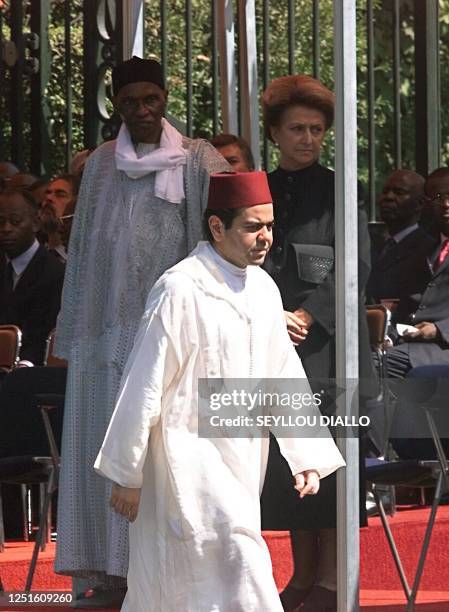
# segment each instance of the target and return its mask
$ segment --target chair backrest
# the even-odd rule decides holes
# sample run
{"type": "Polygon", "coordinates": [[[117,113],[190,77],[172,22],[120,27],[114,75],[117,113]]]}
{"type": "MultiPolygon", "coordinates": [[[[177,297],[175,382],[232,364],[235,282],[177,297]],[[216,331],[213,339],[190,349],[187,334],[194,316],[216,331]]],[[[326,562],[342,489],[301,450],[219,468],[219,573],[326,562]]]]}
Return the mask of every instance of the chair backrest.
{"type": "Polygon", "coordinates": [[[382,349],[387,330],[388,322],[388,310],[383,304],[377,304],[379,305],[366,306],[366,311],[369,334],[369,338],[371,347],[377,350],[382,349]]]}
{"type": "Polygon", "coordinates": [[[20,328],[14,325],[0,325],[0,368],[11,369],[15,367],[18,363],[22,340],[22,334],[20,328]]]}
{"type": "Polygon", "coordinates": [[[44,359],[44,365],[50,367],[67,367],[67,363],[66,360],[59,358],[54,355],[55,331],[55,329],[53,329],[47,338],[46,343],[46,349],[44,359]]]}

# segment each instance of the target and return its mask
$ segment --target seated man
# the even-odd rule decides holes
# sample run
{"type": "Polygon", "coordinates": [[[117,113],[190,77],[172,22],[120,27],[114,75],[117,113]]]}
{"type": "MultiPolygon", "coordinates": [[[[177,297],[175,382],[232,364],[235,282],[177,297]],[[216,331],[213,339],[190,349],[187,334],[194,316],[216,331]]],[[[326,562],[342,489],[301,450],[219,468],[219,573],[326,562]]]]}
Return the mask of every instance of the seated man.
{"type": "Polygon", "coordinates": [[[55,326],[59,308],[64,272],[64,266],[43,247],[39,245],[35,235],[39,228],[37,207],[31,195],[25,191],[15,190],[5,190],[0,195],[0,324],[15,324],[22,330],[22,345],[20,355],[22,365],[38,365],[43,363],[47,336],[55,326]]]}
{"type": "Polygon", "coordinates": [[[214,137],[210,142],[226,160],[236,172],[250,172],[255,170],[255,163],[251,149],[248,143],[243,138],[230,134],[226,134],[222,133],[214,137]]]}
{"type": "Polygon", "coordinates": [[[413,367],[428,365],[449,365],[449,192],[449,168],[440,168],[430,175],[425,184],[425,194],[433,204],[440,235],[440,239],[436,247],[431,248],[416,261],[414,272],[421,285],[417,291],[401,298],[394,316],[396,324],[409,324],[413,326],[404,332],[397,345],[387,349],[387,372],[389,378],[403,379],[413,367]]]}
{"type": "Polygon", "coordinates": [[[402,297],[395,313],[395,322],[412,324],[416,328],[404,333],[401,343],[388,350],[388,371],[390,377],[403,377],[413,367],[424,365],[449,364],[449,260],[448,256],[449,249],[449,168],[440,168],[432,173],[427,180],[425,186],[425,194],[433,203],[440,234],[440,239],[437,245],[431,248],[417,260],[414,272],[421,285],[418,291],[402,297]]]}
{"type": "Polygon", "coordinates": [[[379,303],[382,299],[399,298],[414,292],[417,280],[415,269],[415,263],[435,245],[434,239],[418,226],[419,217],[423,202],[423,196],[424,178],[418,174],[409,170],[395,170],[386,180],[379,201],[379,208],[381,220],[386,224],[389,236],[383,244],[379,245],[377,252],[373,252],[372,267],[366,290],[369,301],[379,303]]]}
{"type": "Polygon", "coordinates": [[[76,203],[79,185],[78,179],[74,176],[69,174],[65,174],[56,177],[47,184],[40,211],[41,227],[41,239],[50,252],[57,256],[64,264],[67,259],[67,248],[74,211],[76,203]]]}
{"type": "MultiPolygon", "coordinates": [[[[30,193],[14,190],[6,190],[0,194],[0,324],[16,324],[22,331],[21,365],[34,365],[43,363],[47,335],[54,328],[59,307],[64,271],[64,267],[59,261],[37,242],[35,235],[38,229],[37,205],[30,193]]],[[[34,406],[34,392],[53,391],[56,379],[58,392],[64,390],[65,370],[57,368],[34,368],[21,368],[4,377],[0,390],[0,456],[6,456],[26,454],[35,455],[48,455],[48,445],[41,417],[34,406]]],[[[16,508],[20,508],[18,487],[3,490],[5,515],[6,536],[17,537],[21,535],[21,517],[16,508]]],[[[56,434],[60,438],[62,415],[57,412],[51,415],[56,434]]]]}

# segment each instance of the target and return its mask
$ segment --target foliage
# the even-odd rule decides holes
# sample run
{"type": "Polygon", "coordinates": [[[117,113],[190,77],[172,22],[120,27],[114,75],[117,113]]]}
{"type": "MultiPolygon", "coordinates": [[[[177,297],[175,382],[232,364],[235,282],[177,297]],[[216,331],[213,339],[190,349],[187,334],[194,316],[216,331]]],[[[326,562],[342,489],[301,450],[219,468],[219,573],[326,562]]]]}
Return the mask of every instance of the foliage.
{"type": "MultiPolygon", "coordinates": [[[[374,14],[374,49],[375,101],[374,116],[375,138],[375,179],[377,190],[385,175],[396,165],[393,81],[393,2],[389,0],[373,0],[374,14]]],[[[191,65],[192,101],[191,105],[192,135],[210,137],[214,130],[214,103],[212,5],[211,0],[191,0],[191,65]]],[[[63,170],[66,162],[67,122],[64,21],[64,1],[52,0],[49,23],[51,69],[45,101],[48,107],[50,146],[50,174],[63,170]]],[[[186,0],[170,0],[165,2],[166,18],[166,69],[169,98],[168,112],[185,127],[188,121],[187,70],[186,0]]],[[[413,168],[415,162],[414,139],[415,120],[414,103],[415,80],[414,73],[414,0],[401,0],[400,69],[400,102],[402,166],[413,168]]],[[[359,178],[367,186],[369,178],[368,138],[369,130],[367,43],[367,0],[357,0],[358,124],[359,178]]],[[[83,149],[83,31],[82,14],[83,0],[71,0],[71,43],[72,103],[71,107],[73,151],[83,149]]],[[[269,4],[268,59],[269,79],[289,72],[289,28],[287,0],[278,0],[269,4]]],[[[312,0],[298,0],[294,3],[294,71],[312,74],[313,69],[312,0]]],[[[319,0],[320,79],[329,87],[333,89],[333,0],[319,0]]],[[[446,108],[449,94],[449,0],[440,0],[441,107],[446,108]]],[[[145,55],[161,58],[161,3],[145,0],[145,55]]],[[[263,49],[263,1],[256,0],[256,29],[260,94],[263,89],[264,62],[263,49]]],[[[29,84],[23,83],[24,116],[23,130],[25,143],[29,142],[30,125],[34,119],[29,102],[29,84]]],[[[449,116],[442,112],[442,160],[449,163],[449,116]]],[[[333,166],[333,137],[329,133],[323,154],[324,164],[333,166]]],[[[9,149],[11,125],[7,120],[3,126],[4,151],[9,149]]],[[[276,150],[266,143],[270,169],[276,164],[276,150]]],[[[8,12],[5,8],[2,29],[4,39],[9,39],[8,12]]],[[[9,82],[6,78],[0,109],[4,117],[9,82]]],[[[28,13],[31,0],[24,0],[24,29],[29,30],[28,13]]],[[[220,80],[218,75],[216,105],[220,108],[220,80]]],[[[216,131],[222,130],[219,114],[216,118],[216,131]]],[[[238,75],[238,52],[235,71],[238,75]]],[[[29,158],[29,146],[24,155],[29,158]]],[[[261,125],[261,142],[264,143],[261,125]]],[[[238,41],[238,26],[235,34],[238,41]]]]}

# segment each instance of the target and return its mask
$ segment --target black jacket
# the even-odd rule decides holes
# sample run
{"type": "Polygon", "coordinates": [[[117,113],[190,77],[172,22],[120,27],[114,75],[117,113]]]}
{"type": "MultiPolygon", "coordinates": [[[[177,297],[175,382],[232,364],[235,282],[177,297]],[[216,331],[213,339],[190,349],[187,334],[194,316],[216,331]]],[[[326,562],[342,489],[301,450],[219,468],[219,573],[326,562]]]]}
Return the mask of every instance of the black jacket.
{"type": "MultiPolygon", "coordinates": [[[[329,263],[330,268],[318,283],[302,279],[298,269],[294,245],[320,245],[333,248],[335,243],[335,224],[334,215],[335,205],[334,172],[316,163],[300,171],[288,172],[279,168],[268,175],[271,192],[273,197],[275,222],[273,246],[266,266],[279,288],[285,309],[292,311],[300,307],[309,312],[315,320],[306,339],[298,350],[308,377],[335,377],[335,268],[333,263],[329,263]]],[[[366,214],[361,202],[359,206],[359,280],[360,298],[359,339],[360,377],[371,381],[374,377],[364,303],[365,299],[364,289],[370,272],[370,244],[366,214]]]]}
{"type": "Polygon", "coordinates": [[[383,244],[373,257],[372,268],[366,291],[368,299],[372,303],[379,303],[381,299],[395,298],[399,299],[413,293],[419,289],[421,281],[417,276],[416,269],[422,259],[436,244],[435,239],[419,227],[385,252],[383,244]]]}
{"type": "Polygon", "coordinates": [[[40,246],[19,279],[14,290],[8,289],[5,276],[6,266],[6,258],[0,254],[0,324],[15,324],[22,330],[22,347],[19,358],[28,360],[36,364],[42,364],[45,350],[45,341],[50,331],[55,327],[57,315],[59,311],[64,272],[64,265],[44,248],[40,246]]]}
{"type": "Polygon", "coordinates": [[[401,300],[395,313],[395,321],[415,325],[420,322],[430,322],[435,324],[438,330],[438,338],[433,342],[408,342],[411,367],[424,365],[449,364],[449,257],[447,257],[435,274],[432,269],[431,260],[437,248],[435,245],[426,256],[422,256],[415,269],[416,278],[421,285],[420,289],[401,300]]]}

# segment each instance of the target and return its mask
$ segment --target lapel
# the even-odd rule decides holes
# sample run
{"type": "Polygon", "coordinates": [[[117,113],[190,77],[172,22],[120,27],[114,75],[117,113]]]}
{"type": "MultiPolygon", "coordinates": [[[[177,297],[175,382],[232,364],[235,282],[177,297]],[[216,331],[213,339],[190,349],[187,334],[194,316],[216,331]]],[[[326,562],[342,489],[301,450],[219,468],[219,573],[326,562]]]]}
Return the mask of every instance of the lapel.
{"type": "Polygon", "coordinates": [[[442,263],[439,267],[436,272],[433,271],[433,267],[430,263],[428,260],[429,265],[431,270],[432,275],[434,278],[438,277],[441,273],[446,271],[449,265],[449,256],[448,254],[442,263]]]}
{"type": "Polygon", "coordinates": [[[391,265],[408,258],[410,254],[414,252],[416,245],[416,241],[419,230],[415,230],[409,234],[399,242],[387,253],[385,257],[381,257],[381,249],[378,259],[378,265],[382,268],[389,268],[391,265]]]}
{"type": "Polygon", "coordinates": [[[36,284],[36,282],[39,278],[39,272],[40,266],[42,259],[45,254],[45,247],[40,246],[27,266],[20,277],[14,289],[14,293],[17,294],[26,292],[27,288],[31,286],[36,284]]]}
{"type": "Polygon", "coordinates": [[[9,285],[7,288],[6,269],[7,264],[6,262],[6,258],[3,254],[0,258],[0,290],[2,295],[5,299],[13,293],[9,285]]]}

